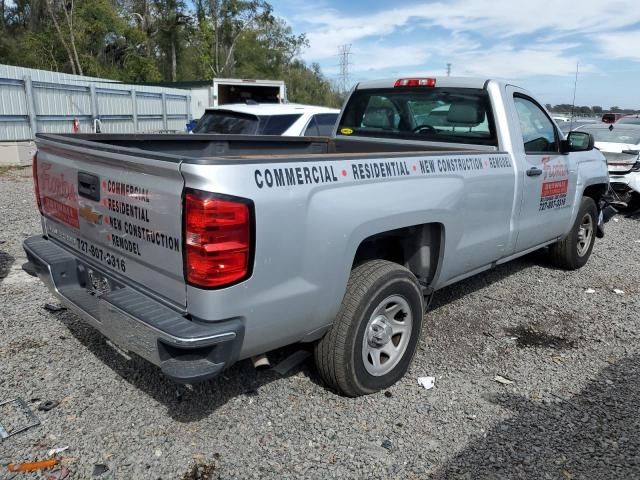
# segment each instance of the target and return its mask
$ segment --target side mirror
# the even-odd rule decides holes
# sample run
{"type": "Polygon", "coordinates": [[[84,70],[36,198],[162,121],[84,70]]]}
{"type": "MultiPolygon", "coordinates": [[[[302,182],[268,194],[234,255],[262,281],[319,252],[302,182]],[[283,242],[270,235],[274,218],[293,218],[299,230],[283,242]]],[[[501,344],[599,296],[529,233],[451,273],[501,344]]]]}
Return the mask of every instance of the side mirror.
{"type": "Polygon", "coordinates": [[[580,131],[572,131],[567,135],[567,139],[562,141],[562,153],[589,151],[593,149],[595,141],[593,135],[589,133],[580,131]]]}

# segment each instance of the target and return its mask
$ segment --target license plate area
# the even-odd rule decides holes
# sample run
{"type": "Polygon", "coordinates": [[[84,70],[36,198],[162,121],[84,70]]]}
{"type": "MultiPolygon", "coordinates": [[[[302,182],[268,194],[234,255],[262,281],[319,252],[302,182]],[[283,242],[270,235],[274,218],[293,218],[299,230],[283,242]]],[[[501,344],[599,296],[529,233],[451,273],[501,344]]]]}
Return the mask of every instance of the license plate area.
{"type": "Polygon", "coordinates": [[[93,295],[99,297],[112,291],[115,286],[110,279],[101,273],[90,267],[88,267],[87,270],[86,283],[85,287],[88,292],[93,295]]]}

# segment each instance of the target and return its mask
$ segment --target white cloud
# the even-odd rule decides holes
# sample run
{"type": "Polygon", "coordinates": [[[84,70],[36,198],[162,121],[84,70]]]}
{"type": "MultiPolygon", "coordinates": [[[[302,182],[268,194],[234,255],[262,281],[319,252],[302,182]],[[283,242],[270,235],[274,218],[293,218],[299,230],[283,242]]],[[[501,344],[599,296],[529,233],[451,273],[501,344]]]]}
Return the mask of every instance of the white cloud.
{"type": "Polygon", "coordinates": [[[597,43],[603,54],[612,59],[628,59],[636,61],[640,61],[640,31],[627,31],[623,32],[614,32],[597,36],[597,43]]]}
{"type": "MultiPolygon", "coordinates": [[[[371,13],[349,16],[329,8],[318,9],[312,15],[307,9],[302,16],[292,16],[294,20],[305,25],[310,45],[303,57],[313,61],[337,63],[338,45],[353,43],[354,61],[354,70],[379,70],[404,66],[409,67],[419,65],[418,60],[440,55],[456,65],[455,74],[477,74],[481,73],[511,77],[546,74],[565,75],[574,71],[578,58],[570,49],[590,44],[596,38],[611,56],[640,59],[640,54],[634,47],[640,40],[640,33],[636,33],[622,46],[617,45],[610,32],[633,25],[640,21],[640,11],[637,0],[582,0],[578,6],[573,0],[531,0],[524,2],[509,0],[455,0],[448,2],[440,1],[390,8],[371,13]],[[411,31],[420,34],[419,41],[400,47],[399,42],[407,43],[407,33],[411,31]],[[572,43],[558,44],[564,38],[571,38],[572,43]]],[[[581,71],[593,70],[591,65],[582,65],[581,71]]]]}

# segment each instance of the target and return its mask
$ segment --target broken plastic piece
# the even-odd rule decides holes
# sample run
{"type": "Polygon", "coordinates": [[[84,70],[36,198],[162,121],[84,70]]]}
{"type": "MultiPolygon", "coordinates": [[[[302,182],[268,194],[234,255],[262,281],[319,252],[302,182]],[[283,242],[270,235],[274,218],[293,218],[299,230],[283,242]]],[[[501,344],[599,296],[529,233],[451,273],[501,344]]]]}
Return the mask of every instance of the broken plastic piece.
{"type": "Polygon", "coordinates": [[[69,448],[67,445],[66,447],[62,447],[50,449],[47,453],[47,456],[51,457],[65,451],[69,448]]]}
{"type": "Polygon", "coordinates": [[[595,290],[591,288],[589,288],[585,290],[585,293],[590,294],[596,293],[595,292],[595,290]]]}
{"type": "Polygon", "coordinates": [[[435,381],[435,377],[426,376],[424,377],[418,377],[417,381],[419,385],[423,386],[426,390],[432,389],[434,387],[435,381]]]}
{"type": "Polygon", "coordinates": [[[59,405],[59,402],[54,400],[46,400],[48,401],[41,402],[38,407],[38,410],[43,411],[47,411],[51,410],[59,405]]]}
{"type": "Polygon", "coordinates": [[[19,464],[9,464],[7,467],[10,472],[29,472],[38,470],[51,468],[60,462],[56,459],[47,460],[35,462],[30,462],[19,464]]]}
{"type": "Polygon", "coordinates": [[[93,477],[101,476],[102,475],[108,471],[109,471],[109,467],[107,465],[103,464],[95,464],[94,467],[92,474],[93,477]]]}
{"type": "Polygon", "coordinates": [[[26,403],[22,398],[16,398],[14,399],[5,401],[0,403],[0,407],[14,403],[15,403],[27,419],[27,424],[17,427],[13,427],[9,432],[0,420],[0,439],[3,440],[16,434],[24,431],[32,427],[39,425],[40,421],[30,409],[26,403]]]}
{"type": "Polygon", "coordinates": [[[626,293],[623,290],[614,288],[613,291],[613,293],[620,295],[624,295],[626,293]]]}
{"type": "Polygon", "coordinates": [[[274,372],[275,370],[279,375],[284,375],[296,366],[300,364],[312,354],[307,350],[298,350],[283,360],[273,367],[274,372]]]}
{"type": "Polygon", "coordinates": [[[514,381],[507,379],[507,378],[500,375],[496,375],[494,378],[494,381],[505,385],[509,385],[514,383],[514,381]]]}
{"type": "Polygon", "coordinates": [[[44,309],[51,312],[57,312],[66,310],[66,307],[58,305],[50,304],[51,303],[47,303],[44,305],[44,309]]]}

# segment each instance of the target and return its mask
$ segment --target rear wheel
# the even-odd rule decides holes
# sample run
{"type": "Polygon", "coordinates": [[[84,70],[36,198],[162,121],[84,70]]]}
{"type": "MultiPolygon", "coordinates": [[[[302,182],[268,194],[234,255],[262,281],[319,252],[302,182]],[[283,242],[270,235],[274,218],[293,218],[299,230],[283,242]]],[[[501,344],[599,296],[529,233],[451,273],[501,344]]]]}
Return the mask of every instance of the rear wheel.
{"type": "Polygon", "coordinates": [[[594,200],[589,197],[583,197],[579,211],[573,226],[569,234],[562,240],[554,244],[550,248],[551,258],[554,264],[559,267],[568,270],[574,270],[580,268],[586,264],[591,254],[595,241],[597,226],[597,217],[598,213],[594,200]]]}
{"type": "Polygon", "coordinates": [[[361,264],[352,270],[340,310],[330,330],[317,344],[315,350],[316,364],[322,377],[327,384],[346,396],[356,396],[373,393],[396,383],[406,372],[414,355],[421,330],[424,307],[424,298],[417,280],[411,272],[398,264],[381,260],[374,260],[361,264]]]}

